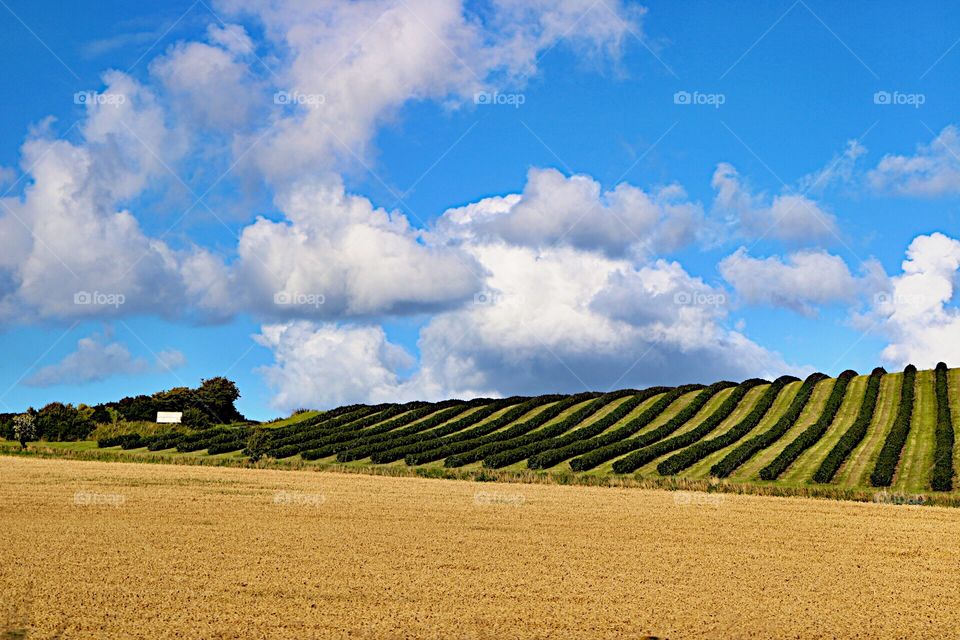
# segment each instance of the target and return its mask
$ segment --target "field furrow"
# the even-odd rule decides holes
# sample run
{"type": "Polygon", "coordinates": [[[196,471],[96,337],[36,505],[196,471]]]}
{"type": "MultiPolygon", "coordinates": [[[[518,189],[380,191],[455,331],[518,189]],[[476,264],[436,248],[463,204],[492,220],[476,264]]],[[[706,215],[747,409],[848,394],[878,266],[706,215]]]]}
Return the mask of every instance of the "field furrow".
{"type": "Polygon", "coordinates": [[[836,485],[847,487],[869,486],[869,476],[872,471],[881,448],[896,415],[900,392],[902,373],[892,373],[883,377],[875,414],[865,438],[852,453],[847,461],[840,469],[835,478],[836,485]]]}
{"type": "Polygon", "coordinates": [[[896,490],[907,492],[916,492],[928,490],[933,466],[937,408],[933,371],[922,371],[917,373],[915,401],[909,434],[901,456],[892,487],[896,490]]]}

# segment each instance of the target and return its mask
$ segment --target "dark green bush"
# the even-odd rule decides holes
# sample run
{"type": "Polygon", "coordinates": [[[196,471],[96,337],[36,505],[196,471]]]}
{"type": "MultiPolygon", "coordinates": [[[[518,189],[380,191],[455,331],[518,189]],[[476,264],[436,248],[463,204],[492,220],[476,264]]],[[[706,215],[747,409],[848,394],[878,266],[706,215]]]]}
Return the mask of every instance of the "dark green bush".
{"type": "Polygon", "coordinates": [[[546,395],[532,398],[495,419],[467,431],[444,438],[412,445],[415,449],[404,456],[405,463],[411,466],[423,464],[445,458],[471,449],[483,443],[483,438],[489,435],[510,438],[528,431],[524,422],[500,431],[498,430],[518,420],[530,411],[549,403],[562,401],[565,396],[559,395],[546,395]]]}
{"type": "Polygon", "coordinates": [[[953,486],[954,467],[953,462],[954,440],[955,436],[949,401],[948,384],[948,371],[946,363],[940,362],[936,368],[935,374],[936,378],[935,383],[937,406],[937,426],[935,436],[935,458],[931,486],[934,491],[951,491],[953,486]]]}
{"type": "MultiPolygon", "coordinates": [[[[499,452],[498,448],[507,443],[515,442],[518,437],[527,435],[561,414],[569,408],[588,399],[598,397],[597,393],[583,393],[566,397],[552,406],[548,407],[533,417],[505,431],[491,434],[478,439],[471,448],[445,458],[444,466],[452,468],[461,466],[482,460],[487,455],[499,452]]],[[[557,426],[563,424],[563,421],[554,426],[548,431],[555,434],[557,426]]]]}
{"type": "Polygon", "coordinates": [[[915,366],[911,364],[906,367],[903,373],[899,407],[894,422],[881,450],[870,478],[872,486],[883,487],[890,486],[901,456],[902,451],[910,430],[915,396],[915,383],[917,370],[915,366]]]}
{"type": "Polygon", "coordinates": [[[527,454],[529,469],[540,469],[555,465],[569,457],[566,453],[568,449],[599,435],[628,416],[631,412],[652,397],[672,391],[669,387],[653,387],[634,393],[631,397],[601,419],[566,436],[530,446],[538,449],[527,454]]]}
{"type": "Polygon", "coordinates": [[[852,370],[845,370],[836,380],[833,388],[817,421],[802,432],[780,452],[776,458],[760,471],[760,478],[764,480],[775,480],[805,451],[818,442],[833,423],[842,405],[850,382],[858,373],[852,370]]]}
{"type": "Polygon", "coordinates": [[[587,471],[609,460],[643,447],[669,436],[698,411],[709,399],[723,388],[734,383],[718,383],[707,388],[700,385],[689,385],[678,387],[666,394],[640,416],[623,427],[612,432],[582,443],[583,447],[593,444],[584,455],[574,458],[570,462],[570,466],[573,471],[587,471]],[[632,435],[651,422],[683,395],[696,390],[700,390],[699,394],[674,417],[659,427],[634,438],[626,439],[627,434],[632,435]]]}
{"type": "MultiPolygon", "coordinates": [[[[629,473],[665,454],[690,445],[700,440],[719,426],[736,408],[750,389],[761,384],[767,384],[768,381],[760,379],[750,379],[737,386],[727,399],[696,427],[684,433],[663,440],[641,449],[615,462],[612,466],[614,473],[629,473]]],[[[698,412],[694,412],[684,423],[688,422],[695,417],[698,412]]],[[[728,386],[733,383],[720,383],[728,386]]]]}
{"type": "Polygon", "coordinates": [[[853,451],[865,437],[875,412],[882,379],[886,372],[883,368],[878,367],[874,369],[868,381],[863,401],[855,421],[830,451],[813,476],[813,481],[819,483],[830,483],[839,469],[853,451]]]}
{"type": "Polygon", "coordinates": [[[729,453],[711,468],[711,475],[716,477],[725,478],[760,451],[774,443],[796,423],[814,391],[815,386],[821,381],[829,378],[823,373],[813,373],[805,380],[793,401],[786,411],[770,429],[753,437],[746,441],[729,453]]]}
{"type": "Polygon", "coordinates": [[[735,443],[757,426],[770,409],[778,395],[787,384],[798,381],[795,376],[781,376],[766,389],[745,418],[725,432],[711,439],[699,441],[658,464],[657,471],[662,476],[674,475],[698,462],[711,454],[735,443]]]}

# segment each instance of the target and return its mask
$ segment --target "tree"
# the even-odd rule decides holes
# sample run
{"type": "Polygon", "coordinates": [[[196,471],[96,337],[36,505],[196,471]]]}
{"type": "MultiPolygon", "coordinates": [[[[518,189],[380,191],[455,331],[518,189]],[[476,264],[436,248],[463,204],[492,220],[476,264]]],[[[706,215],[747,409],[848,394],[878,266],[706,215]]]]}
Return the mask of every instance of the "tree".
{"type": "Polygon", "coordinates": [[[261,428],[257,428],[252,430],[247,440],[246,447],[246,452],[252,462],[257,462],[265,455],[269,444],[269,436],[267,430],[261,428]]]}
{"type": "Polygon", "coordinates": [[[20,443],[22,449],[25,449],[28,441],[37,440],[37,435],[36,422],[34,416],[30,413],[24,413],[14,417],[13,421],[14,427],[14,436],[20,443]]]}
{"type": "Polygon", "coordinates": [[[224,377],[216,377],[207,380],[203,380],[196,394],[199,407],[206,412],[218,423],[228,423],[243,420],[243,416],[236,410],[234,403],[240,396],[239,389],[234,382],[224,377]]]}
{"type": "Polygon", "coordinates": [[[36,416],[36,426],[37,436],[52,441],[84,440],[96,426],[91,419],[92,411],[82,411],[71,404],[53,402],[42,408],[36,416]]]}
{"type": "Polygon", "coordinates": [[[202,429],[210,426],[211,422],[210,417],[203,411],[195,407],[187,407],[183,412],[181,420],[183,425],[196,429],[202,429]]]}

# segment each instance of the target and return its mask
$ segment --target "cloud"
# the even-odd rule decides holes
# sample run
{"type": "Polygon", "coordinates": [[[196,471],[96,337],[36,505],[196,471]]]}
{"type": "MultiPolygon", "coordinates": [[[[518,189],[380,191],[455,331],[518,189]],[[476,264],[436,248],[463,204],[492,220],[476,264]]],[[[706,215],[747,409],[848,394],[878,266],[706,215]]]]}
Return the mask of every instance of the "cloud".
{"type": "Polygon", "coordinates": [[[915,197],[938,197],[960,193],[960,133],[955,125],[948,125],[929,144],[919,145],[914,155],[885,155],[874,169],[868,173],[869,184],[877,191],[915,197]]]}
{"type": "Polygon", "coordinates": [[[164,87],[167,100],[173,109],[181,112],[198,127],[234,132],[248,126],[254,113],[267,111],[267,92],[243,59],[253,51],[252,42],[243,27],[236,25],[212,26],[208,29],[208,38],[213,44],[194,42],[182,42],[172,46],[165,55],[154,60],[150,66],[150,71],[164,87]]]}
{"type": "Polygon", "coordinates": [[[367,198],[347,194],[339,180],[302,184],[281,199],[280,206],[286,216],[286,220],[275,222],[262,218],[242,231],[235,268],[246,306],[265,316],[326,318],[421,312],[440,309],[471,298],[481,285],[481,269],[471,257],[454,248],[427,246],[402,214],[374,208],[367,198]]]}
{"type": "Polygon", "coordinates": [[[407,377],[400,375],[412,362],[397,357],[380,329],[302,322],[266,326],[257,341],[273,351],[275,364],[264,370],[281,408],[354,400],[432,399],[632,387],[766,375],[770,377],[799,370],[738,332],[725,327],[726,294],[687,274],[678,263],[658,260],[637,269],[629,262],[570,247],[541,250],[494,241],[468,245],[468,249],[489,274],[484,291],[471,304],[434,315],[419,335],[420,360],[407,377]]]}
{"type": "Polygon", "coordinates": [[[883,360],[899,367],[912,363],[921,368],[931,368],[941,361],[960,363],[960,311],[953,302],[960,263],[960,241],[939,233],[917,236],[909,245],[901,273],[889,279],[886,290],[878,290],[874,297],[872,310],[858,322],[864,330],[877,330],[888,338],[889,343],[882,353],[883,360]]]}
{"type": "Polygon", "coordinates": [[[168,371],[184,366],[187,358],[181,353],[174,350],[165,350],[158,354],[156,366],[152,366],[144,359],[134,357],[124,344],[110,340],[108,336],[95,334],[78,340],[77,349],[64,357],[60,362],[40,368],[23,382],[28,386],[45,387],[64,384],[75,385],[101,381],[117,375],[137,375],[157,370],[168,371]]]}
{"type": "MultiPolygon", "coordinates": [[[[286,97],[287,110],[272,121],[269,133],[250,160],[273,185],[287,184],[319,169],[362,163],[377,127],[412,100],[439,100],[454,104],[465,104],[475,93],[494,84],[519,84],[536,71],[537,54],[563,42],[582,51],[617,56],[629,32],[640,33],[640,12],[626,9],[619,0],[598,6],[587,0],[523,3],[512,0],[495,0],[477,16],[458,0],[374,0],[354,3],[257,0],[221,0],[216,7],[224,15],[238,18],[252,16],[264,25],[266,37],[282,62],[270,76],[286,97]]],[[[237,138],[237,153],[250,147],[251,138],[237,138]]]]}
{"type": "Polygon", "coordinates": [[[733,286],[739,296],[748,303],[784,307],[809,316],[815,315],[817,306],[826,304],[855,301],[858,291],[858,282],[841,258],[821,250],[805,250],[792,253],[783,258],[776,256],[761,259],[749,256],[746,248],[742,247],[719,263],[719,270],[725,280],[733,286]]]}
{"type": "Polygon", "coordinates": [[[259,370],[275,393],[271,403],[278,409],[289,410],[299,407],[331,407],[357,402],[374,402],[400,399],[400,371],[412,365],[414,358],[401,348],[387,341],[383,328],[376,326],[341,326],[331,323],[318,324],[306,321],[296,321],[263,326],[255,341],[273,352],[274,364],[259,370]]]}
{"type": "Polygon", "coordinates": [[[531,168],[523,193],[489,198],[446,212],[437,224],[440,234],[452,238],[499,238],[516,245],[539,247],[558,245],[600,251],[612,256],[621,256],[629,250],[645,254],[673,251],[693,242],[703,224],[703,207],[687,200],[684,190],[676,185],[664,187],[651,194],[626,183],[618,184],[613,190],[603,191],[597,180],[585,175],[565,176],[555,169],[531,168]]]}
{"type": "Polygon", "coordinates": [[[867,153],[867,149],[856,138],[848,141],[843,152],[834,156],[826,166],[812,173],[805,176],[798,181],[798,188],[802,193],[820,194],[835,184],[845,184],[850,183],[858,177],[856,172],[858,160],[867,153]]]}
{"type": "Polygon", "coordinates": [[[836,217],[824,209],[816,202],[799,193],[785,192],[771,198],[764,194],[755,194],[744,184],[735,168],[727,163],[719,163],[715,171],[711,183],[716,192],[714,203],[715,210],[728,216],[738,233],[749,238],[770,238],[795,243],[827,240],[840,237],[836,217]]]}

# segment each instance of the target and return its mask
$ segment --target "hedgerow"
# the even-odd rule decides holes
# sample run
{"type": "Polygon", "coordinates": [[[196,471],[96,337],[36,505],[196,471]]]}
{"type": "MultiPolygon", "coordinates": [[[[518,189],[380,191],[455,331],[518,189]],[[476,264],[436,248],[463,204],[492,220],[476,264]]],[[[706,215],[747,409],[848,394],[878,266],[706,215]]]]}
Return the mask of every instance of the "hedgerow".
{"type": "Polygon", "coordinates": [[[571,433],[566,433],[611,403],[628,395],[637,394],[632,389],[605,394],[584,407],[576,411],[557,424],[514,440],[496,444],[500,452],[488,453],[482,462],[485,468],[501,468],[526,459],[540,451],[569,443],[599,433],[597,423],[578,429],[571,433]]]}
{"type": "MultiPolygon", "coordinates": [[[[208,449],[212,446],[217,445],[223,445],[238,440],[244,440],[248,434],[248,429],[244,428],[225,429],[222,433],[212,434],[208,438],[198,439],[193,439],[189,441],[182,441],[176,446],[177,451],[182,453],[208,449]]],[[[234,450],[242,448],[242,442],[241,446],[234,450]]]]}
{"type": "MultiPolygon", "coordinates": [[[[370,407],[371,411],[363,411],[359,415],[347,414],[326,422],[319,424],[312,428],[271,440],[268,456],[276,458],[287,457],[312,446],[317,446],[319,442],[330,436],[338,434],[353,434],[360,430],[383,421],[388,420],[411,409],[411,405],[389,405],[385,404],[370,407]]],[[[410,403],[414,406],[421,406],[425,403],[410,403]]]]}
{"type": "MultiPolygon", "coordinates": [[[[690,445],[700,440],[720,425],[736,408],[750,389],[761,384],[767,384],[768,381],[760,379],[750,379],[737,386],[718,408],[709,415],[697,426],[689,431],[663,440],[641,449],[615,462],[612,466],[612,470],[616,473],[629,473],[657,458],[665,454],[690,445]]],[[[696,411],[689,416],[686,422],[696,416],[696,411]]],[[[720,383],[729,385],[733,383],[720,383]]]]}
{"type": "MultiPolygon", "coordinates": [[[[710,398],[721,390],[735,384],[731,382],[720,382],[705,388],[700,386],[700,393],[673,418],[654,430],[631,439],[621,439],[571,460],[570,466],[573,471],[587,471],[607,461],[658,441],[672,434],[697,413],[710,398]]],[[[644,414],[650,413],[654,409],[661,409],[654,415],[650,416],[648,423],[663,412],[672,402],[691,389],[679,387],[660,400],[644,414]]]]}
{"type": "Polygon", "coordinates": [[[904,369],[898,411],[893,424],[881,450],[870,478],[871,484],[876,487],[891,485],[902,451],[910,430],[914,401],[915,391],[916,367],[911,364],[904,369]]]}
{"type": "Polygon", "coordinates": [[[831,482],[839,469],[865,436],[874,416],[882,380],[886,372],[881,366],[874,369],[869,378],[862,403],[855,421],[842,436],[827,455],[813,476],[813,482],[822,483],[827,483],[831,482]]]}
{"type": "MultiPolygon", "coordinates": [[[[406,428],[362,438],[350,443],[350,448],[337,454],[337,461],[346,462],[362,459],[383,448],[386,443],[409,437],[421,438],[424,432],[446,422],[478,405],[476,401],[469,403],[458,401],[457,405],[439,409],[428,417],[406,428]]],[[[484,403],[491,402],[484,399],[484,403]]]]}
{"type": "MultiPolygon", "coordinates": [[[[494,401],[458,420],[425,433],[389,441],[382,443],[382,450],[371,454],[371,461],[377,464],[388,463],[403,459],[407,455],[426,451],[440,446],[445,442],[470,439],[489,432],[499,427],[490,427],[488,423],[467,431],[463,430],[482,421],[505,408],[530,400],[522,397],[513,397],[507,399],[494,401]],[[445,441],[443,437],[456,434],[445,441]]],[[[512,411],[519,411],[519,406],[512,411]]]]}
{"type": "Polygon", "coordinates": [[[788,384],[800,380],[796,377],[787,375],[777,379],[766,389],[751,409],[747,416],[734,426],[722,434],[708,440],[702,440],[659,463],[656,471],[663,476],[674,475],[698,462],[711,454],[735,443],[756,427],[767,413],[784,387],[788,384]]]}
{"type": "Polygon", "coordinates": [[[591,424],[563,437],[531,445],[530,453],[526,456],[528,469],[540,469],[555,465],[569,457],[566,452],[589,439],[599,435],[623,419],[644,402],[653,397],[671,391],[670,387],[653,387],[634,393],[631,397],[605,416],[591,424]]]}
{"type": "Polygon", "coordinates": [[[777,457],[760,471],[760,478],[764,480],[775,480],[805,451],[818,442],[832,425],[843,402],[849,385],[853,378],[857,376],[857,372],[852,370],[846,370],[837,377],[833,388],[817,421],[802,432],[780,452],[777,457]]]}
{"type": "Polygon", "coordinates": [[[98,440],[98,448],[105,448],[119,446],[125,449],[129,449],[139,447],[142,437],[138,434],[122,434],[116,436],[104,438],[98,440]],[[135,444],[135,446],[123,446],[129,443],[135,444]]]}
{"type": "MultiPolygon", "coordinates": [[[[480,439],[468,450],[446,457],[444,466],[450,468],[457,467],[479,461],[488,455],[499,452],[501,447],[506,446],[510,447],[514,442],[523,443],[517,440],[520,436],[526,436],[573,406],[591,398],[597,398],[598,394],[589,392],[569,396],[554,405],[547,408],[528,420],[505,431],[491,434],[480,439]]],[[[544,431],[558,436],[557,428],[566,422],[562,421],[544,431]]],[[[530,434],[535,436],[539,434],[530,434]]]]}
{"type": "Polygon", "coordinates": [[[947,371],[947,365],[941,361],[937,366],[935,372],[935,387],[937,403],[937,424],[935,436],[935,457],[931,486],[934,491],[952,491],[954,470],[953,466],[954,432],[949,402],[947,371]]]}
{"type": "Polygon", "coordinates": [[[781,437],[795,424],[811,396],[817,383],[828,378],[824,373],[814,373],[807,377],[788,409],[770,429],[749,439],[729,453],[711,468],[710,475],[721,478],[725,478],[755,455],[756,453],[769,446],[781,437]]]}
{"type": "Polygon", "coordinates": [[[423,403],[413,409],[386,421],[379,421],[360,432],[354,429],[342,430],[315,441],[316,445],[309,448],[304,446],[300,452],[302,458],[306,460],[315,460],[339,453],[353,447],[357,443],[384,434],[391,434],[399,432],[400,428],[422,419],[438,410],[444,410],[455,404],[464,404],[460,399],[432,404],[423,403]]]}
{"type": "Polygon", "coordinates": [[[505,439],[526,433],[529,429],[526,422],[519,423],[502,431],[500,429],[515,422],[534,409],[549,403],[561,403],[566,396],[557,395],[534,397],[495,419],[464,432],[449,437],[423,442],[415,446],[415,450],[404,455],[405,464],[412,466],[428,463],[472,449],[485,443],[482,438],[500,436],[505,439]]]}

